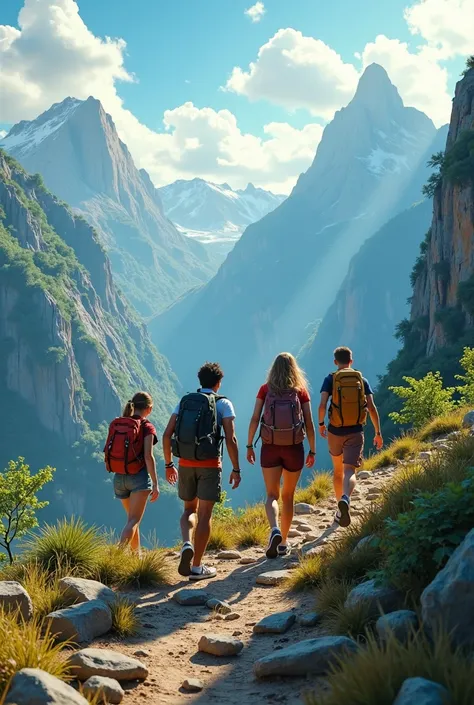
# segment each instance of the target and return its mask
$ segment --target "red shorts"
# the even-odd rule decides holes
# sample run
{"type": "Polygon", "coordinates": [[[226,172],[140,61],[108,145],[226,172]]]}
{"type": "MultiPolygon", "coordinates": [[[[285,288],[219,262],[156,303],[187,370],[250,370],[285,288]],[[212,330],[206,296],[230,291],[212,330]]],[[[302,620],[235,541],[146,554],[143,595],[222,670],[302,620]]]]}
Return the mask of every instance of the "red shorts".
{"type": "Polygon", "coordinates": [[[287,446],[281,446],[273,444],[269,444],[263,443],[261,449],[261,464],[262,468],[283,467],[286,471],[297,472],[302,471],[305,460],[304,447],[303,443],[287,446]]]}

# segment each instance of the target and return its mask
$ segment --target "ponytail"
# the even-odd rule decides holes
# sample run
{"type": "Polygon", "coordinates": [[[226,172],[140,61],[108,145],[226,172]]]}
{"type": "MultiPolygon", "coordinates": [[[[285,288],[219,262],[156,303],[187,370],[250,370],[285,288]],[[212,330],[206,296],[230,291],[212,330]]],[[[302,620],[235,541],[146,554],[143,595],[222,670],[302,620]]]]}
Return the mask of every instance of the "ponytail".
{"type": "Polygon", "coordinates": [[[124,407],[122,414],[123,417],[130,417],[134,415],[134,405],[133,401],[129,400],[130,401],[127,401],[124,407]]]}
{"type": "Polygon", "coordinates": [[[123,417],[130,417],[134,415],[139,412],[149,408],[153,406],[153,400],[150,394],[146,392],[138,392],[133,396],[131,400],[127,401],[124,407],[122,414],[123,417]]]}

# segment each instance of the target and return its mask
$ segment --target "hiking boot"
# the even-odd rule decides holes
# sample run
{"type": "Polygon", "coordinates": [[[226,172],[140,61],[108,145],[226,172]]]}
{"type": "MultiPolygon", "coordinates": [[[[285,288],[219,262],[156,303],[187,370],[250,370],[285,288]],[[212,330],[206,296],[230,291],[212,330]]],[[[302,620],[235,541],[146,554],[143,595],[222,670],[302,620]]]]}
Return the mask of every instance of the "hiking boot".
{"type": "Polygon", "coordinates": [[[194,556],[194,550],[192,545],[190,542],[186,542],[183,546],[181,550],[180,562],[178,568],[178,573],[182,576],[187,577],[191,575],[191,568],[192,560],[194,556]]]}
{"type": "Polygon", "coordinates": [[[217,572],[215,568],[203,565],[198,568],[192,568],[189,577],[189,581],[197,581],[206,579],[210,579],[216,577],[217,572]]]}
{"type": "Polygon", "coordinates": [[[278,528],[274,528],[271,533],[268,546],[266,552],[266,557],[269,559],[273,559],[277,558],[278,554],[278,548],[282,541],[282,536],[280,531],[278,528]]]}
{"type": "Polygon", "coordinates": [[[344,528],[346,528],[350,525],[351,521],[350,510],[350,500],[347,495],[343,495],[338,503],[338,508],[341,514],[339,521],[339,525],[344,528]]]}

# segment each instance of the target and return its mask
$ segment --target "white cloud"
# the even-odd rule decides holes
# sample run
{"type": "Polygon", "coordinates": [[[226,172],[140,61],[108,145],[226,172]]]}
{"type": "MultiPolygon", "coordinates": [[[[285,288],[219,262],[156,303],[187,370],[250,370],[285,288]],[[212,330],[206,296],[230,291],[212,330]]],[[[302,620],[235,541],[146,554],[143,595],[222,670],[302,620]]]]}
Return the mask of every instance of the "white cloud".
{"type": "Polygon", "coordinates": [[[245,11],[245,13],[251,20],[254,23],[260,22],[263,16],[266,12],[263,2],[259,1],[245,11]]]}
{"type": "Polygon", "coordinates": [[[291,110],[306,108],[313,114],[327,119],[331,118],[335,111],[350,100],[357,84],[358,73],[353,65],[344,63],[339,54],[320,40],[305,36],[299,31],[289,28],[279,30],[270,40],[259,49],[257,60],[249,65],[248,71],[236,66],[226,84],[226,89],[246,96],[252,100],[264,99],[291,110]]]}
{"type": "Polygon", "coordinates": [[[0,139],[1,139],[6,136],[7,132],[4,130],[0,130],[0,139]]]}
{"type": "Polygon", "coordinates": [[[474,49],[474,0],[419,0],[410,7],[406,8],[404,15],[412,34],[419,35],[427,42],[429,46],[437,50],[440,58],[449,58],[454,56],[471,54],[474,49]]]}

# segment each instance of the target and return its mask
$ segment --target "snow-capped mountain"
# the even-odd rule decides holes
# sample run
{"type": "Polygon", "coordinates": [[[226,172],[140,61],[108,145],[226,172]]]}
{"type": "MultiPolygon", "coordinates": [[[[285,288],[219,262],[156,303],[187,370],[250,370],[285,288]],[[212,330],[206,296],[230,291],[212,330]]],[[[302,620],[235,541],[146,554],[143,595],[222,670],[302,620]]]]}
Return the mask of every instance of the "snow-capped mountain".
{"type": "Polygon", "coordinates": [[[41,174],[47,187],[81,214],[96,228],[108,252],[114,274],[122,290],[143,315],[150,315],[167,306],[187,290],[207,281],[216,269],[206,248],[182,234],[165,216],[158,193],[146,171],[137,169],[125,144],[120,140],[111,116],[107,114],[98,100],[91,97],[84,101],[68,98],[52,107],[33,121],[23,121],[16,124],[0,142],[1,146],[21,163],[27,171],[41,174]]]}
{"type": "Polygon", "coordinates": [[[257,221],[274,209],[284,200],[285,196],[275,194],[248,183],[246,190],[233,190],[227,183],[215,184],[199,178],[188,180],[179,180],[158,190],[167,216],[181,231],[207,245],[213,245],[222,254],[226,254],[233,246],[247,226],[257,221]]]}

